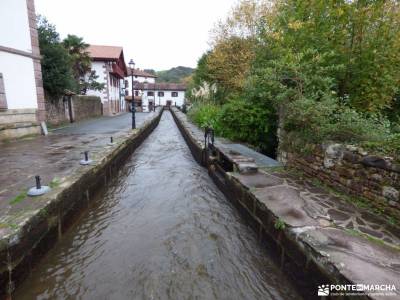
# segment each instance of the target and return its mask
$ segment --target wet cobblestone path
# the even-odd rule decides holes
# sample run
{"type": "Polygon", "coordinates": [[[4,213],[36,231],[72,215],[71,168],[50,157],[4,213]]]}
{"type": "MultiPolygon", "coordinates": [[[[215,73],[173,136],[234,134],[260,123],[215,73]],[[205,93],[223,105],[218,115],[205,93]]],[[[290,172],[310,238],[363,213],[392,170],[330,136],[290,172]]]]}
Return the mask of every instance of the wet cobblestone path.
{"type": "Polygon", "coordinates": [[[207,172],[194,161],[168,110],[163,115],[159,125],[121,170],[117,177],[110,183],[104,195],[93,202],[90,208],[47,255],[15,294],[15,299],[231,299],[300,299],[294,288],[258,242],[252,230],[246,226],[236,211],[209,178],[207,172]]]}

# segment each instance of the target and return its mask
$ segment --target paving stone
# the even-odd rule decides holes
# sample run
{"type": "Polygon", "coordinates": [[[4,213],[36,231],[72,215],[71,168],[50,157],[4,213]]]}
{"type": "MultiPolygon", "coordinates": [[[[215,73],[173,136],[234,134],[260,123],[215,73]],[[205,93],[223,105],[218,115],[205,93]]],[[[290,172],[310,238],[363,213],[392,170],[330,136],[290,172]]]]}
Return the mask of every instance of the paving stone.
{"type": "Polygon", "coordinates": [[[328,212],[332,219],[335,220],[343,221],[349,219],[350,217],[349,215],[345,213],[334,209],[329,209],[328,212]]]}
{"type": "MultiPolygon", "coordinates": [[[[400,258],[399,251],[393,248],[387,247],[377,243],[369,242],[364,237],[351,234],[339,228],[318,228],[305,231],[299,237],[312,244],[314,248],[322,254],[329,255],[329,261],[335,265],[345,277],[351,278],[353,282],[368,284],[393,284],[397,286],[400,284],[400,271],[397,265],[400,264],[400,258]]],[[[394,297],[383,297],[386,299],[398,299],[400,292],[398,288],[394,297]]],[[[323,260],[319,263],[323,264],[323,260]]]]}
{"type": "Polygon", "coordinates": [[[384,235],[380,232],[378,232],[370,229],[366,227],[359,226],[358,229],[364,233],[365,233],[378,238],[380,238],[384,235]]]}
{"type": "Polygon", "coordinates": [[[309,226],[316,225],[319,223],[314,219],[306,214],[304,207],[305,204],[298,191],[297,190],[287,186],[277,186],[254,190],[254,195],[276,215],[289,225],[294,226],[309,226]]]}

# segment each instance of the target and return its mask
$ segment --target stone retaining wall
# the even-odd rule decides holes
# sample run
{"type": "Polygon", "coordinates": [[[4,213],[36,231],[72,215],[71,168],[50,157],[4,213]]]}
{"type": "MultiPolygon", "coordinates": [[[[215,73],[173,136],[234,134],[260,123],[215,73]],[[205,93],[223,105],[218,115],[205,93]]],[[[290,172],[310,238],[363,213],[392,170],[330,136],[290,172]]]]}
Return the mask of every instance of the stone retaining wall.
{"type": "Polygon", "coordinates": [[[371,206],[380,210],[386,214],[394,217],[400,221],[400,203],[399,199],[400,181],[400,165],[395,163],[392,158],[371,155],[359,148],[352,146],[346,146],[339,144],[325,144],[327,145],[314,146],[312,153],[305,155],[301,155],[291,152],[286,154],[286,165],[300,170],[309,176],[317,178],[330,186],[348,194],[362,197],[369,200],[371,206]]]}
{"type": "MultiPolygon", "coordinates": [[[[93,96],[77,95],[71,96],[72,114],[73,122],[78,121],[90,118],[102,116],[102,109],[101,98],[93,96]]],[[[58,99],[52,99],[50,100],[47,96],[46,106],[47,122],[52,125],[58,125],[70,122],[70,117],[67,98],[62,97],[58,99]]]]}
{"type": "Polygon", "coordinates": [[[44,206],[27,217],[11,220],[18,225],[18,229],[0,229],[0,299],[11,296],[13,291],[29,273],[42,256],[49,250],[89,204],[102,189],[108,181],[114,178],[120,167],[153,130],[157,126],[163,110],[159,110],[157,114],[132,133],[124,140],[113,147],[109,147],[96,158],[93,165],[83,167],[66,179],[60,186],[55,188],[50,193],[37,198],[44,206]]]}

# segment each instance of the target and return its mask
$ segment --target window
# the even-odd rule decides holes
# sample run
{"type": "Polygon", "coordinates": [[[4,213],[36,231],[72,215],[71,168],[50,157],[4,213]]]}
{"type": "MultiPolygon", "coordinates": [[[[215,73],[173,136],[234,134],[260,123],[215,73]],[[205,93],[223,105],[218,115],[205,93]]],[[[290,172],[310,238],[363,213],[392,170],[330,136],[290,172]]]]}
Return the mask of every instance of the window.
{"type": "Polygon", "coordinates": [[[129,81],[127,80],[125,80],[125,88],[128,88],[129,86],[129,81]]]}
{"type": "Polygon", "coordinates": [[[135,91],[135,96],[139,96],[139,91],[135,91]]]}
{"type": "Polygon", "coordinates": [[[171,95],[173,97],[178,97],[178,92],[172,92],[171,95]]]}
{"type": "Polygon", "coordinates": [[[158,96],[160,97],[164,97],[164,92],[158,92],[158,96]]]}
{"type": "Polygon", "coordinates": [[[3,77],[2,73],[0,73],[0,109],[6,109],[8,108],[7,103],[5,91],[3,77]]]}
{"type": "Polygon", "coordinates": [[[129,96],[129,91],[127,90],[125,90],[125,96],[129,96]]]}
{"type": "Polygon", "coordinates": [[[148,91],[147,94],[147,96],[154,96],[154,92],[152,91],[148,91]]]}

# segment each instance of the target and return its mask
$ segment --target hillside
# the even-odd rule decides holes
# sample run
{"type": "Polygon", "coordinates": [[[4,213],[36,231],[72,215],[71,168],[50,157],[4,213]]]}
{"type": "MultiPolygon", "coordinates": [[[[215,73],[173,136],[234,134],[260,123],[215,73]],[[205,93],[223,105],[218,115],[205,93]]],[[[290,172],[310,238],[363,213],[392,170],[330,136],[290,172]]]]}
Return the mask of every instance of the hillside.
{"type": "Polygon", "coordinates": [[[194,69],[192,68],[181,66],[177,66],[179,67],[172,68],[168,70],[160,71],[156,72],[156,73],[158,77],[155,82],[162,82],[179,83],[186,77],[190,76],[193,73],[194,69]]]}

